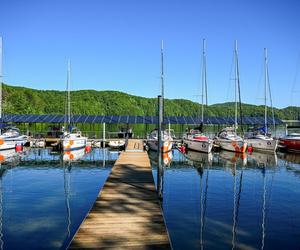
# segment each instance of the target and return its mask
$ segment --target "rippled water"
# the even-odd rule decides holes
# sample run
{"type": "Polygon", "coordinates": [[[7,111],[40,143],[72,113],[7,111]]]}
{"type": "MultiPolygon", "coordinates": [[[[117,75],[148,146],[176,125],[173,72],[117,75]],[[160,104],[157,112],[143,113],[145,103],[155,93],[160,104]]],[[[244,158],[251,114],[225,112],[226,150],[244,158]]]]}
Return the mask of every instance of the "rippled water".
{"type": "MultiPolygon", "coordinates": [[[[72,237],[96,198],[99,191],[103,185],[111,169],[113,162],[117,158],[118,154],[111,154],[106,151],[96,150],[82,157],[82,161],[69,163],[62,160],[70,156],[52,155],[49,150],[30,150],[20,154],[16,154],[12,152],[12,156],[2,155],[5,159],[5,163],[1,165],[1,176],[0,178],[1,190],[0,204],[1,203],[0,220],[0,249],[64,249],[72,237]]],[[[8,154],[1,152],[0,154],[8,154]]]]}
{"type": "MultiPolygon", "coordinates": [[[[210,155],[189,151],[185,157],[177,151],[172,155],[164,156],[165,163],[169,164],[164,168],[163,181],[163,197],[162,206],[167,226],[174,249],[300,249],[300,155],[281,154],[275,155],[256,153],[249,155],[241,155],[223,151],[210,155]],[[165,158],[173,160],[168,162],[165,158]]],[[[157,175],[156,166],[157,162],[155,154],[150,154],[153,165],[153,172],[155,180],[157,175]]]]}

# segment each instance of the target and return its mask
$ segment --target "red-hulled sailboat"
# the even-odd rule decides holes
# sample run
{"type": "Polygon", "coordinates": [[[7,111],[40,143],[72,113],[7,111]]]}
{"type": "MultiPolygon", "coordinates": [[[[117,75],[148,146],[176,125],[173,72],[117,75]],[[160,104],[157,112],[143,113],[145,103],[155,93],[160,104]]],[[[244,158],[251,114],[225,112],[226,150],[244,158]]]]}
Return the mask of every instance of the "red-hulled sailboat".
{"type": "Polygon", "coordinates": [[[295,128],[296,129],[300,130],[300,126],[287,126],[286,129],[286,135],[283,137],[279,139],[279,142],[282,147],[288,151],[296,152],[300,152],[300,134],[299,132],[295,132],[295,128]]]}

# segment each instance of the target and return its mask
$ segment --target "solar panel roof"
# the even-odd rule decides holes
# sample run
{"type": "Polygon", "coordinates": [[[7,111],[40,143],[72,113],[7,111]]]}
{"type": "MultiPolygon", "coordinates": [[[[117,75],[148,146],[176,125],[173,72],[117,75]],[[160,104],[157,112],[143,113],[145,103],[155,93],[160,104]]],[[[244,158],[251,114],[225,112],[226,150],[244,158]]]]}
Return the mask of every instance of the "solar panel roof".
{"type": "MultiPolygon", "coordinates": [[[[158,120],[158,116],[103,116],[81,115],[73,115],[71,118],[71,122],[78,123],[97,123],[120,124],[157,124],[158,120]]],[[[63,123],[65,120],[65,115],[36,115],[32,114],[20,115],[8,114],[2,116],[2,122],[7,123],[11,122],[16,123],[63,123]]],[[[201,117],[183,116],[167,116],[163,118],[165,124],[181,124],[196,125],[201,123],[201,117]]],[[[234,117],[204,117],[204,124],[221,125],[230,125],[234,124],[234,117]]],[[[243,124],[248,125],[264,125],[264,117],[256,117],[244,116],[243,119],[243,124]]],[[[282,124],[283,122],[279,118],[275,118],[275,124],[282,124]]],[[[273,124],[273,119],[270,117],[268,117],[268,124],[273,124]]],[[[240,119],[237,120],[240,122],[240,119]]]]}

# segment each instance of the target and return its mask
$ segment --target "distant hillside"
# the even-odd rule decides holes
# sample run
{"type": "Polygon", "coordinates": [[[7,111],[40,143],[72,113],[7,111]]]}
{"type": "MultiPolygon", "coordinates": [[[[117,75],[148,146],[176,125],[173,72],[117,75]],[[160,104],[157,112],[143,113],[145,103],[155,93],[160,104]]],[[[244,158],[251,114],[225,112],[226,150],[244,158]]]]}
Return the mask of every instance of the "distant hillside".
{"type": "MultiPolygon", "coordinates": [[[[72,91],[71,95],[72,103],[72,114],[97,115],[156,115],[157,103],[157,98],[147,98],[131,95],[116,91],[107,91],[82,90],[78,91],[72,91]]],[[[65,98],[66,94],[64,91],[44,90],[39,90],[21,87],[17,87],[3,84],[3,112],[9,114],[64,114],[65,98]]],[[[199,104],[188,100],[180,99],[167,99],[165,102],[165,113],[169,116],[195,116],[199,115],[200,108],[199,104]]],[[[206,115],[211,116],[234,116],[234,103],[211,104],[205,111],[206,115]]],[[[274,109],[276,117],[283,119],[294,119],[299,118],[300,111],[300,107],[289,107],[282,109],[274,109]]],[[[263,116],[265,107],[247,104],[243,104],[243,114],[249,116],[263,116]]]]}

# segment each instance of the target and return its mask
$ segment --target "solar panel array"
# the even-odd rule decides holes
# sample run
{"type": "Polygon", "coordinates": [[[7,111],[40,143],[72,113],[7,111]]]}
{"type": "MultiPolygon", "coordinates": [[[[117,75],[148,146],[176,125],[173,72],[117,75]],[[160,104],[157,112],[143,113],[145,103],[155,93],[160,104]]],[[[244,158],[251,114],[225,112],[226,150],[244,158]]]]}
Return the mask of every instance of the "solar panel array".
{"type": "MultiPolygon", "coordinates": [[[[158,120],[158,116],[102,116],[80,115],[74,115],[70,118],[72,123],[96,123],[119,124],[157,124],[158,120]]],[[[28,114],[24,115],[12,115],[8,114],[2,116],[2,122],[6,123],[10,122],[17,123],[64,123],[66,116],[64,115],[32,115],[28,114]]],[[[183,116],[167,116],[163,118],[165,124],[179,124],[196,125],[201,123],[201,117],[183,116]]],[[[230,125],[234,124],[234,117],[205,117],[203,124],[226,125],[230,125]]],[[[246,125],[264,125],[264,117],[254,117],[244,116],[242,122],[246,125]]],[[[275,117],[275,124],[278,125],[284,123],[279,119],[275,117]]],[[[268,117],[268,124],[273,124],[273,119],[270,117],[268,117]]],[[[238,123],[240,123],[240,119],[238,119],[238,123]]]]}

